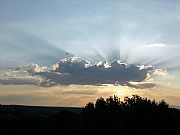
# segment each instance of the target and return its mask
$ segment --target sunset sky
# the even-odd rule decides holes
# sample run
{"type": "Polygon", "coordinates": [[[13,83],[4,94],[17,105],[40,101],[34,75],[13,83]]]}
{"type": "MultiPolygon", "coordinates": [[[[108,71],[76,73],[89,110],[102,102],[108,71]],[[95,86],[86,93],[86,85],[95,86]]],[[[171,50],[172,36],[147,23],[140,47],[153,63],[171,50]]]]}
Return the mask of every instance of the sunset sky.
{"type": "Polygon", "coordinates": [[[180,106],[180,8],[180,0],[80,0],[45,0],[41,1],[33,0],[0,0],[0,100],[0,104],[15,104],[34,105],[57,106],[83,106],[89,101],[94,101],[99,97],[106,97],[114,95],[119,96],[122,101],[124,96],[129,96],[136,94],[149,98],[159,100],[164,99],[171,105],[180,106]]]}

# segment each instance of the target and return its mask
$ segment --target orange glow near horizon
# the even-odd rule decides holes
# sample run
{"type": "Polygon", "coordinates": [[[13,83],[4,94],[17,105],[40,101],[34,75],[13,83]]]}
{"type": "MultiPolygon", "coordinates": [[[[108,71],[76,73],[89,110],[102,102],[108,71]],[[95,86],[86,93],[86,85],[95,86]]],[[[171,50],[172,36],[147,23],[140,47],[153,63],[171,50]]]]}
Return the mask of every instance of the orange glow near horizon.
{"type": "Polygon", "coordinates": [[[80,107],[85,106],[87,102],[95,102],[97,98],[101,97],[106,98],[110,96],[116,95],[121,99],[119,100],[123,101],[125,96],[129,96],[129,97],[134,94],[140,95],[140,96],[152,99],[156,99],[154,100],[159,101],[164,98],[169,104],[178,106],[179,104],[180,106],[180,92],[176,91],[167,91],[163,90],[163,92],[160,88],[146,89],[142,90],[138,89],[130,88],[126,86],[114,86],[112,85],[108,86],[104,86],[82,85],[75,85],[61,86],[63,85],[52,87],[41,87],[26,85],[20,85],[22,86],[14,85],[0,85],[1,92],[0,95],[0,103],[3,104],[13,104],[28,105],[55,106],[75,106],[80,107]]]}

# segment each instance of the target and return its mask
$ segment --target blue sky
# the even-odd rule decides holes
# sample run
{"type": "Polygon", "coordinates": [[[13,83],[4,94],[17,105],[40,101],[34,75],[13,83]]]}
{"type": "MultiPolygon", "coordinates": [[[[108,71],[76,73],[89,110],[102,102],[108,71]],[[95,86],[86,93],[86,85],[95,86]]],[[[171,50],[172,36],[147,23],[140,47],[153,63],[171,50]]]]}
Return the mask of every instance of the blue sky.
{"type": "MultiPolygon", "coordinates": [[[[77,55],[83,56],[92,60],[110,59],[108,56],[116,51],[122,60],[132,63],[138,61],[143,53],[147,54],[145,50],[140,53],[138,53],[139,48],[142,48],[147,45],[156,44],[165,44],[171,47],[170,51],[173,50],[173,55],[177,55],[179,56],[171,56],[180,58],[177,49],[179,49],[180,38],[178,36],[180,33],[180,3],[178,0],[170,1],[155,0],[139,1],[131,0],[127,1],[105,0],[94,1],[80,0],[75,1],[69,0],[54,0],[50,2],[46,0],[44,1],[15,0],[11,1],[7,0],[1,0],[0,11],[0,29],[1,27],[0,37],[2,44],[7,44],[10,46],[17,46],[13,44],[19,40],[29,40],[29,46],[37,46],[41,43],[34,41],[38,38],[48,43],[51,47],[54,46],[77,55]],[[20,34],[16,34],[17,37],[13,37],[15,33],[22,33],[20,34]],[[28,35],[33,35],[24,37],[21,35],[28,35]],[[128,56],[130,60],[126,60],[128,56]],[[132,52],[132,56],[130,56],[132,52]]],[[[156,59],[161,55],[161,57],[166,57],[163,55],[171,55],[172,52],[168,52],[163,50],[156,52],[157,49],[151,48],[155,54],[155,56],[150,55],[148,59],[156,59]]],[[[26,48],[27,44],[22,44],[26,48]]],[[[61,56],[57,56],[57,60],[61,56]]],[[[147,63],[150,64],[154,63],[147,63]]]]}
{"type": "MultiPolygon", "coordinates": [[[[19,66],[23,64],[35,63],[41,66],[49,66],[56,63],[60,59],[66,57],[66,52],[69,52],[75,55],[80,56],[85,59],[89,60],[93,63],[96,63],[101,60],[107,60],[109,63],[114,60],[120,59],[120,60],[129,64],[150,65],[154,66],[157,68],[167,70],[169,76],[164,79],[159,79],[159,83],[163,83],[167,82],[174,85],[180,83],[180,62],[179,64],[180,54],[179,52],[180,48],[180,0],[96,0],[41,0],[0,0],[0,52],[2,56],[0,59],[0,71],[8,69],[13,66],[19,66]],[[170,80],[166,78],[171,78],[170,80]]],[[[178,92],[179,85],[177,87],[173,90],[178,92]]]]}
{"type": "Polygon", "coordinates": [[[19,30],[24,30],[24,32],[30,33],[54,45],[72,52],[75,53],[79,53],[76,47],[83,49],[95,49],[106,52],[112,46],[118,46],[128,41],[127,46],[133,46],[134,43],[137,46],[142,44],[165,43],[169,45],[175,45],[179,44],[180,40],[178,36],[180,33],[180,17],[179,13],[180,3],[178,0],[170,1],[155,0],[139,1],[131,0],[127,1],[105,0],[94,1],[80,0],[75,1],[69,0],[54,0],[50,2],[46,0],[42,2],[41,1],[17,0],[10,1],[8,0],[1,0],[1,6],[0,23],[1,29],[8,29],[9,32],[19,30]]]}

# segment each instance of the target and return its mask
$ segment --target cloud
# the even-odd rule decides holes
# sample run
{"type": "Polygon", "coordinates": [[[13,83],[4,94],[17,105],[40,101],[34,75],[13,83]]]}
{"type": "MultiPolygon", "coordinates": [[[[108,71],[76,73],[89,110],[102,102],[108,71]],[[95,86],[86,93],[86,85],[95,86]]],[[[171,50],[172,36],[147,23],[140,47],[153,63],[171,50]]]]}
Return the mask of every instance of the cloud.
{"type": "Polygon", "coordinates": [[[152,83],[149,82],[147,83],[139,83],[135,84],[131,83],[128,83],[127,86],[130,87],[138,89],[145,89],[152,88],[156,86],[157,86],[157,84],[150,82],[152,83]]]}
{"type": "Polygon", "coordinates": [[[148,48],[155,48],[166,47],[167,45],[163,43],[155,43],[153,44],[147,45],[148,48]]]}
{"type": "Polygon", "coordinates": [[[37,65],[38,64],[31,63],[29,64],[25,64],[21,66],[15,66],[11,68],[10,69],[14,71],[29,72],[27,73],[32,74],[38,72],[44,72],[48,70],[48,67],[44,66],[45,67],[41,66],[37,65]]]}
{"type": "Polygon", "coordinates": [[[6,79],[1,79],[0,82],[2,84],[13,84],[18,85],[22,84],[37,85],[44,87],[47,87],[59,85],[69,85],[73,84],[82,85],[98,85],[109,84],[127,86],[140,89],[150,88],[156,85],[153,83],[146,83],[147,80],[153,77],[162,75],[166,75],[167,73],[165,69],[156,69],[152,66],[140,65],[135,65],[133,64],[129,65],[118,60],[112,61],[110,64],[106,61],[100,61],[93,64],[89,61],[75,56],[73,57],[69,57],[62,59],[57,63],[49,67],[42,67],[35,64],[26,64],[21,66],[11,67],[11,73],[13,76],[8,74],[4,75],[6,79]],[[23,74],[26,74],[20,78],[17,77],[23,74]],[[131,82],[138,82],[135,84],[129,82],[131,82]]]}
{"type": "Polygon", "coordinates": [[[7,85],[38,85],[38,81],[37,81],[33,79],[29,79],[25,78],[27,79],[23,78],[10,78],[6,79],[0,79],[0,84],[7,85]]]}
{"type": "Polygon", "coordinates": [[[109,63],[106,61],[101,61],[95,64],[91,64],[90,62],[79,57],[71,57],[60,60],[53,68],[53,69],[55,69],[47,72],[38,72],[34,75],[38,75],[44,78],[44,79],[54,83],[54,84],[63,85],[77,84],[84,85],[97,85],[108,84],[121,85],[125,85],[138,88],[139,87],[143,88],[152,86],[153,88],[154,86],[155,85],[145,84],[140,84],[137,86],[131,84],[130,86],[129,82],[142,82],[146,79],[148,74],[154,70],[155,69],[151,66],[137,65],[127,65],[126,63],[122,63],[120,60],[112,61],[113,62],[109,63]]]}
{"type": "MultiPolygon", "coordinates": [[[[49,80],[44,79],[40,76],[36,76],[32,75],[40,70],[36,70],[38,68],[32,68],[31,66],[27,66],[27,67],[25,65],[18,67],[14,67],[9,70],[10,71],[5,72],[1,72],[0,75],[0,84],[3,85],[28,85],[41,86],[45,87],[52,86],[53,83],[48,81],[49,80]]],[[[27,64],[30,65],[34,65],[36,64],[27,64]]],[[[36,65],[36,66],[40,68],[41,67],[36,65]]],[[[43,71],[42,69],[41,71],[43,71]]]]}
{"type": "Polygon", "coordinates": [[[84,89],[82,90],[69,90],[58,92],[60,91],[55,91],[54,94],[74,94],[87,95],[93,95],[97,94],[97,90],[93,90],[87,89],[89,90],[84,89]]]}

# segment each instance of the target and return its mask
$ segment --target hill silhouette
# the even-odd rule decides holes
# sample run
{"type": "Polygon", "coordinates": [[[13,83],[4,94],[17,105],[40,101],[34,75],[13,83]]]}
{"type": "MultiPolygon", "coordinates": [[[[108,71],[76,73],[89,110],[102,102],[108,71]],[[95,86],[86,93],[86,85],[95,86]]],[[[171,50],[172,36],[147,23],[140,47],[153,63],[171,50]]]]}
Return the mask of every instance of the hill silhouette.
{"type": "Polygon", "coordinates": [[[163,99],[159,102],[145,98],[143,98],[137,95],[132,95],[131,99],[130,97],[125,97],[123,102],[116,96],[112,96],[106,99],[101,97],[97,99],[95,103],[91,102],[87,103],[84,108],[56,108],[36,107],[14,106],[10,106],[0,105],[0,130],[1,134],[19,134],[23,134],[30,135],[34,134],[55,135],[65,135],[72,134],[81,135],[88,134],[86,135],[95,134],[112,134],[127,135],[131,134],[135,135],[168,134],[176,134],[179,132],[180,124],[180,111],[174,108],[170,108],[168,104],[163,99]]]}

